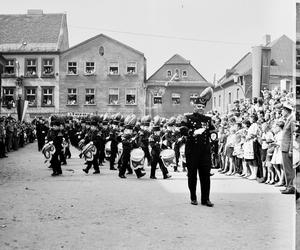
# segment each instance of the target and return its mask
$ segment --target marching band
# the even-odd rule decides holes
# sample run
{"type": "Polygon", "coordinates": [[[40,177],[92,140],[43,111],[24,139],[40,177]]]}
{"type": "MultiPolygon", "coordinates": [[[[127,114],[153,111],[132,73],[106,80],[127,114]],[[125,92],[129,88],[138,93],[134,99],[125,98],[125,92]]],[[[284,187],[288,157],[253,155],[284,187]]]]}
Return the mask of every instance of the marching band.
{"type": "Polygon", "coordinates": [[[136,177],[140,178],[146,175],[145,166],[151,167],[150,174],[150,179],[157,179],[156,175],[157,165],[161,171],[164,179],[172,178],[168,171],[172,169],[177,173],[181,167],[183,173],[187,171],[188,183],[191,196],[191,204],[197,205],[196,190],[198,171],[201,184],[201,204],[211,207],[214,205],[209,201],[210,179],[210,171],[212,166],[211,141],[216,140],[216,133],[210,117],[203,114],[204,107],[212,94],[212,88],[206,88],[194,104],[194,113],[175,116],[166,119],[157,115],[153,119],[148,115],[139,118],[134,114],[123,116],[119,113],[112,115],[108,114],[82,117],[64,116],[52,116],[45,146],[43,147],[42,152],[47,160],[51,160],[52,176],[62,175],[61,164],[67,164],[66,159],[71,156],[70,143],[80,151],[79,157],[85,159],[86,167],[82,169],[87,175],[92,166],[94,170],[93,174],[100,174],[100,169],[105,159],[109,161],[109,170],[118,170],[118,176],[123,179],[129,174],[135,173],[136,177]]]}

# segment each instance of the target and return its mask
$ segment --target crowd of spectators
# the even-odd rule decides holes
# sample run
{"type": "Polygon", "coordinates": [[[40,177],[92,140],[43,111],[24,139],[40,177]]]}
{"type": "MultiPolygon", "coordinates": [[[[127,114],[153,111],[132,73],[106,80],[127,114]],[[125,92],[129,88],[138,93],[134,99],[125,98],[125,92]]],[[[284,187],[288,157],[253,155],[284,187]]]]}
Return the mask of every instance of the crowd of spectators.
{"type": "Polygon", "coordinates": [[[262,97],[235,101],[231,111],[224,115],[220,115],[215,111],[209,112],[213,119],[218,130],[218,141],[214,148],[214,154],[213,161],[216,168],[219,168],[219,172],[228,175],[234,175],[278,187],[286,187],[281,193],[296,193],[292,183],[295,176],[294,170],[299,163],[299,158],[297,161],[297,146],[299,149],[299,123],[295,118],[294,98],[292,93],[275,89],[271,91],[265,89],[262,93],[262,97]],[[294,164],[292,168],[287,166],[294,164]],[[293,160],[293,149],[294,151],[294,163],[293,160]]]}
{"type": "Polygon", "coordinates": [[[4,116],[0,117],[0,158],[8,157],[7,153],[18,150],[20,148],[24,147],[26,144],[34,142],[35,138],[35,127],[33,123],[23,121],[23,122],[18,121],[12,117],[10,116],[4,116]]]}

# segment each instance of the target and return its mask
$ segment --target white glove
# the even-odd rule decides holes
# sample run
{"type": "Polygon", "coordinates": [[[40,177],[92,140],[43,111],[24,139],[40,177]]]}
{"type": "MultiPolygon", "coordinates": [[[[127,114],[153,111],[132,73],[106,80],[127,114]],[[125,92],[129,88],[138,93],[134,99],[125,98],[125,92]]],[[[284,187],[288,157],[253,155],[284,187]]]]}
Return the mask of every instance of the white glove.
{"type": "Polygon", "coordinates": [[[203,128],[200,128],[194,131],[194,135],[200,135],[207,129],[203,128]]]}

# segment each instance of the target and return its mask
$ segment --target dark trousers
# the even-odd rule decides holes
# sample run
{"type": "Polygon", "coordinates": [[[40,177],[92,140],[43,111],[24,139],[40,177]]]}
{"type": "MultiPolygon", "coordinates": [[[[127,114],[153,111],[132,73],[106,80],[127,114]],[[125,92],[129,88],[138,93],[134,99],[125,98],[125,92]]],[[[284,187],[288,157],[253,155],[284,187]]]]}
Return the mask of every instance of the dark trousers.
{"type": "Polygon", "coordinates": [[[87,164],[86,170],[87,168],[88,172],[89,170],[93,165],[93,167],[95,171],[95,172],[99,172],[100,171],[99,168],[98,164],[98,160],[95,154],[94,157],[92,161],[88,161],[87,164]]]}
{"type": "Polygon", "coordinates": [[[52,155],[51,164],[53,172],[53,173],[58,174],[62,174],[61,163],[61,162],[59,158],[59,154],[60,153],[56,152],[52,155]]]}
{"type": "Polygon", "coordinates": [[[5,155],[5,144],[1,139],[0,141],[0,157],[4,157],[5,155]]]}
{"type": "Polygon", "coordinates": [[[145,158],[147,159],[148,163],[149,166],[151,163],[151,159],[152,161],[151,156],[149,150],[149,148],[147,147],[142,147],[142,151],[143,150],[145,154],[145,158]]]}
{"type": "Polygon", "coordinates": [[[152,157],[151,166],[151,172],[150,176],[153,177],[155,177],[156,167],[158,163],[161,170],[164,177],[168,174],[168,170],[167,169],[164,165],[161,158],[158,156],[154,156],[152,157]]]}
{"type": "Polygon", "coordinates": [[[198,168],[195,166],[190,166],[192,167],[188,167],[188,185],[190,192],[190,196],[191,200],[197,200],[196,190],[197,186],[197,173],[198,171],[200,181],[201,191],[201,202],[204,203],[208,201],[209,200],[210,188],[210,172],[208,171],[201,171],[201,166],[198,167],[198,168]]]}
{"type": "Polygon", "coordinates": [[[282,152],[282,157],[284,173],[285,176],[286,186],[289,190],[289,188],[294,188],[293,185],[293,181],[295,177],[295,170],[293,169],[292,160],[292,156],[291,158],[288,154],[288,152],[282,152]]]}
{"type": "Polygon", "coordinates": [[[71,158],[71,154],[69,146],[67,146],[65,150],[65,157],[71,158]]]}
{"type": "Polygon", "coordinates": [[[126,170],[130,168],[129,172],[132,172],[132,170],[130,166],[130,151],[129,153],[125,152],[123,152],[122,156],[121,160],[120,158],[121,164],[119,170],[119,175],[121,176],[125,174],[126,170]]]}
{"type": "Polygon", "coordinates": [[[41,151],[43,147],[45,144],[45,138],[43,136],[39,136],[37,137],[38,145],[38,151],[41,151]]]}

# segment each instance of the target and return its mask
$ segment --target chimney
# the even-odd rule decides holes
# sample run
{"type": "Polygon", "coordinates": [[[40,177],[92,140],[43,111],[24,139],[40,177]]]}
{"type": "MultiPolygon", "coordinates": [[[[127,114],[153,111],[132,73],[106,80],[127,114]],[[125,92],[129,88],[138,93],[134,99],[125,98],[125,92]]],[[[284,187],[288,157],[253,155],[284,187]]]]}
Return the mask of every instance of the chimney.
{"type": "Polygon", "coordinates": [[[265,46],[271,42],[271,35],[269,34],[267,34],[263,36],[263,46],[265,46]]]}
{"type": "Polygon", "coordinates": [[[43,10],[41,9],[28,9],[27,11],[27,15],[43,15],[43,10]]]}

